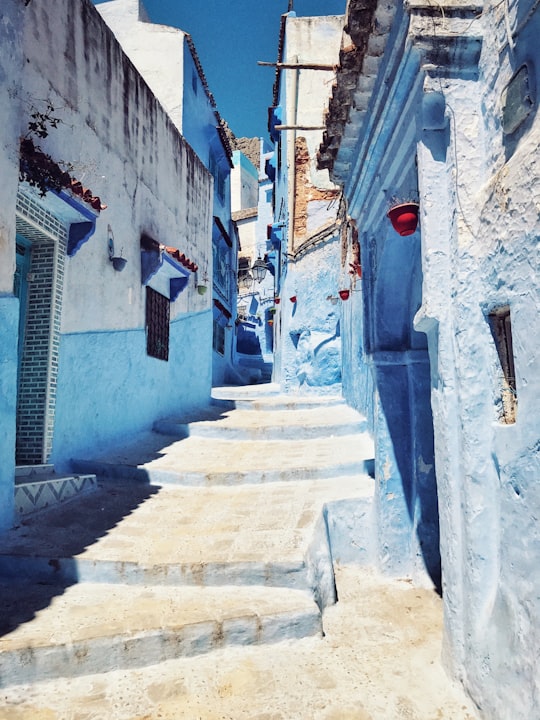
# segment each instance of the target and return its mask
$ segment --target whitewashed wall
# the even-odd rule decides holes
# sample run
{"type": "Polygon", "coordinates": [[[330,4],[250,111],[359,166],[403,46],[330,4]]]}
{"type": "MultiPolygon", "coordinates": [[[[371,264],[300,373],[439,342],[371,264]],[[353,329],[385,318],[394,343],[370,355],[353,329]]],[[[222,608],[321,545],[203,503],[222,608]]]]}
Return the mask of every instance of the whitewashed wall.
{"type": "MultiPolygon", "coordinates": [[[[49,100],[61,122],[39,145],[55,159],[72,163],[72,173],[108,205],[97,221],[96,232],[73,257],[66,258],[60,358],[53,459],[61,467],[71,457],[99,449],[152,424],[155,419],[207,401],[211,374],[211,323],[210,298],[198,295],[193,274],[187,288],[171,306],[171,331],[169,363],[146,356],[145,327],[145,290],[141,283],[140,237],[143,232],[163,244],[176,247],[201,267],[208,267],[211,257],[212,178],[182,137],[127,57],[89,0],[33,0],[25,10],[24,52],[27,58],[23,75],[24,101],[27,107],[38,106],[43,99],[49,100]],[[113,229],[116,252],[128,259],[125,271],[115,272],[106,254],[108,225],[113,229]]],[[[21,116],[20,132],[24,131],[28,118],[21,116]]]]}
{"type": "Polygon", "coordinates": [[[3,180],[0,184],[0,424],[2,430],[0,437],[0,455],[2,459],[0,466],[0,530],[10,526],[13,514],[13,484],[15,461],[15,427],[18,325],[19,305],[17,299],[13,297],[13,276],[15,268],[15,203],[18,175],[19,120],[21,112],[20,74],[23,63],[22,44],[21,40],[23,8],[19,0],[6,0],[2,5],[0,25],[0,176],[3,180]]]}

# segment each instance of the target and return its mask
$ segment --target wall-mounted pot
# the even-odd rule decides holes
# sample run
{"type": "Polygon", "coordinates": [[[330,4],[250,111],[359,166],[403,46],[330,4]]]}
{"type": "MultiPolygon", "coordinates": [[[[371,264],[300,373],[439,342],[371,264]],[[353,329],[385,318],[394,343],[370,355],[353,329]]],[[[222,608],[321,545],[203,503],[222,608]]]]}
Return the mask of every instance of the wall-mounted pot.
{"type": "Polygon", "coordinates": [[[400,236],[405,236],[413,234],[416,230],[418,221],[419,204],[414,202],[408,202],[393,206],[388,212],[387,215],[391,222],[393,227],[400,236]]]}

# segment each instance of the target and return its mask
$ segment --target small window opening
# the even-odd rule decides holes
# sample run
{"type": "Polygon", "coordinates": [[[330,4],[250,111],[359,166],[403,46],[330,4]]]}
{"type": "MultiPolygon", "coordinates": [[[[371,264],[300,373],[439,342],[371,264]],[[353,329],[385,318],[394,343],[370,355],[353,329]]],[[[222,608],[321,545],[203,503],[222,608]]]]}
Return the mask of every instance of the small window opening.
{"type": "Polygon", "coordinates": [[[510,308],[506,306],[492,311],[489,315],[489,323],[496,347],[501,371],[499,376],[500,380],[499,389],[500,389],[499,416],[500,421],[505,424],[512,424],[516,422],[517,402],[516,382],[511,325],[510,308]]]}
{"type": "Polygon", "coordinates": [[[213,348],[215,352],[223,356],[224,356],[225,352],[225,328],[221,325],[215,319],[213,325],[213,348]]]}
{"type": "Polygon", "coordinates": [[[148,286],[146,288],[146,320],[147,354],[161,360],[168,361],[169,351],[170,300],[148,286]]]}

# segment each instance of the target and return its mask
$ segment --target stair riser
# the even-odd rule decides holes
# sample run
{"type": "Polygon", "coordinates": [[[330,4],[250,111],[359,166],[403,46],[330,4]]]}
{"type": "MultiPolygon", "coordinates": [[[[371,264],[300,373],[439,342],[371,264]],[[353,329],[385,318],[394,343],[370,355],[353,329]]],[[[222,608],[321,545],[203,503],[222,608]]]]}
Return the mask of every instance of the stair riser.
{"type": "Polygon", "coordinates": [[[307,410],[324,407],[334,407],[344,404],[342,399],[314,402],[307,399],[284,400],[283,402],[269,402],[262,400],[237,399],[235,402],[235,407],[242,410],[267,411],[307,410]]]}
{"type": "Polygon", "coordinates": [[[188,471],[180,472],[150,468],[115,465],[90,461],[73,460],[72,464],[77,471],[92,472],[102,479],[120,479],[160,485],[176,485],[206,487],[219,485],[230,486],[241,484],[259,484],[263,483],[326,479],[330,477],[353,476],[362,476],[368,473],[368,469],[371,465],[369,460],[346,463],[316,468],[295,468],[280,470],[248,470],[241,472],[222,472],[208,473],[188,471]]]}
{"type": "Polygon", "coordinates": [[[133,636],[123,635],[97,638],[86,641],[61,645],[0,652],[0,688],[15,684],[32,683],[60,677],[68,678],[120,669],[140,668],[175,658],[189,657],[206,653],[224,647],[238,645],[260,645],[322,634],[322,623],[320,613],[315,610],[262,616],[254,616],[230,618],[220,622],[212,621],[194,624],[175,629],[155,630],[133,636]]]}
{"type": "Polygon", "coordinates": [[[190,586],[206,587],[231,585],[251,586],[282,587],[299,590],[311,590],[305,562],[291,563],[204,563],[144,566],[138,563],[106,561],[92,561],[83,559],[57,558],[51,561],[46,558],[8,557],[0,557],[0,578],[7,579],[26,580],[48,584],[69,586],[78,582],[125,584],[135,585],[190,586]]]}
{"type": "Polygon", "coordinates": [[[342,436],[365,432],[367,428],[367,422],[361,422],[354,424],[339,424],[323,426],[285,426],[233,427],[220,427],[215,424],[189,426],[180,424],[168,423],[156,423],[154,430],[161,433],[183,439],[187,437],[214,438],[245,441],[250,440],[304,440],[334,436],[342,436]]]}

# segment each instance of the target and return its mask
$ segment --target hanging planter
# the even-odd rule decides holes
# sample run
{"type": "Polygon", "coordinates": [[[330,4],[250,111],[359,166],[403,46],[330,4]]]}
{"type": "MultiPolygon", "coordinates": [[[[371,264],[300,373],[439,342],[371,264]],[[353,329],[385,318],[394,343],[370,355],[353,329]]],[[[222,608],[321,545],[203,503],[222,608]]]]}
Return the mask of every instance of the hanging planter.
{"type": "Polygon", "coordinates": [[[203,295],[205,294],[207,290],[207,287],[208,286],[200,284],[202,285],[197,285],[197,290],[198,294],[202,296],[203,295]]]}
{"type": "Polygon", "coordinates": [[[289,298],[290,300],[293,304],[297,302],[297,297],[298,296],[294,295],[289,298]]]}
{"type": "Polygon", "coordinates": [[[341,291],[340,289],[338,293],[342,301],[348,300],[350,294],[350,290],[346,289],[342,289],[341,291]]]}
{"type": "Polygon", "coordinates": [[[393,227],[400,236],[407,236],[412,234],[416,231],[418,220],[419,205],[415,202],[408,202],[399,204],[394,206],[388,211],[387,215],[391,222],[393,227]]]}

